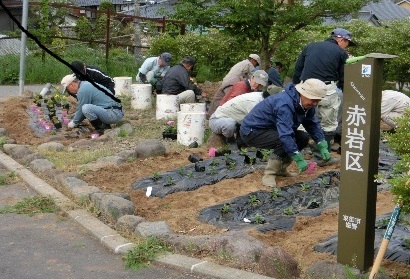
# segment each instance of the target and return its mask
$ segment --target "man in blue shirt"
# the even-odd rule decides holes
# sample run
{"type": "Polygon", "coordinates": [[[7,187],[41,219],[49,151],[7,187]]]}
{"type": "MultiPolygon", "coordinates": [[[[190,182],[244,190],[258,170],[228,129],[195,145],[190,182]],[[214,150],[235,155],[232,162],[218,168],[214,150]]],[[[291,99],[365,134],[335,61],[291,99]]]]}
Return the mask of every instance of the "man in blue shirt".
{"type": "Polygon", "coordinates": [[[271,95],[255,106],[243,120],[240,130],[240,134],[241,138],[247,145],[263,149],[273,149],[272,154],[267,164],[262,181],[265,186],[272,187],[276,187],[276,175],[285,176],[295,176],[287,172],[286,168],[291,164],[292,160],[296,162],[299,172],[305,171],[308,166],[300,151],[307,146],[309,140],[309,136],[315,141],[324,161],[329,161],[331,157],[324,134],[318,120],[315,115],[315,108],[319,102],[326,96],[326,84],[318,79],[310,79],[296,85],[290,84],[285,87],[285,90],[277,94],[271,95]],[[301,124],[307,132],[298,129],[301,124]]]}
{"type": "Polygon", "coordinates": [[[99,89],[89,82],[87,81],[79,81],[74,74],[65,76],[60,83],[63,87],[63,93],[66,91],[77,96],[78,104],[74,118],[66,125],[71,129],[79,125],[83,120],[88,119],[96,131],[96,134],[102,134],[104,130],[112,124],[116,123],[122,119],[124,115],[121,104],[118,99],[114,97],[111,91],[99,84],[96,84],[102,89],[99,89]]]}
{"type": "Polygon", "coordinates": [[[136,79],[137,83],[150,83],[154,88],[158,80],[162,79],[170,68],[170,65],[172,57],[170,53],[164,52],[160,56],[147,58],[143,63],[139,69],[136,79]]]}

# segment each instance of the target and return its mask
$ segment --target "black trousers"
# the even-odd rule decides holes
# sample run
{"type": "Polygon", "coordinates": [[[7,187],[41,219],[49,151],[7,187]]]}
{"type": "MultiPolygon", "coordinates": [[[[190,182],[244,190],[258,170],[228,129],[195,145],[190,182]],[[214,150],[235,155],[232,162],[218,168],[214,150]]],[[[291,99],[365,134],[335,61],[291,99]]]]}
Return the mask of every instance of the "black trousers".
{"type": "MultiPolygon", "coordinates": [[[[282,158],[286,158],[288,156],[284,150],[277,131],[278,130],[271,129],[267,130],[263,130],[251,131],[247,136],[241,132],[241,138],[248,146],[253,147],[264,149],[273,149],[273,153],[278,156],[282,158]]],[[[295,135],[294,140],[298,147],[299,151],[306,147],[310,138],[308,133],[300,130],[294,131],[295,135]]]]}

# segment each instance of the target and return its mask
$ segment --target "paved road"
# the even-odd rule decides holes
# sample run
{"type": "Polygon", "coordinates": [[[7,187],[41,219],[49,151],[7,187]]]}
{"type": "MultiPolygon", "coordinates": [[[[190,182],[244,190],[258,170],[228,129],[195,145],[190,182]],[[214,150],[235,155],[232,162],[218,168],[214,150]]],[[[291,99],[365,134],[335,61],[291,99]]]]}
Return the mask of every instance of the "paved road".
{"type": "MultiPolygon", "coordinates": [[[[57,214],[40,214],[32,216],[8,213],[0,215],[0,245],[1,249],[0,258],[0,278],[5,279],[108,279],[114,278],[119,279],[131,278],[140,279],[209,279],[211,278],[168,267],[155,265],[136,271],[124,268],[121,256],[110,252],[74,222],[57,214]]],[[[0,186],[0,208],[17,203],[24,197],[35,196],[34,192],[22,183],[0,186]]],[[[0,174],[6,171],[0,163],[0,174]]]]}

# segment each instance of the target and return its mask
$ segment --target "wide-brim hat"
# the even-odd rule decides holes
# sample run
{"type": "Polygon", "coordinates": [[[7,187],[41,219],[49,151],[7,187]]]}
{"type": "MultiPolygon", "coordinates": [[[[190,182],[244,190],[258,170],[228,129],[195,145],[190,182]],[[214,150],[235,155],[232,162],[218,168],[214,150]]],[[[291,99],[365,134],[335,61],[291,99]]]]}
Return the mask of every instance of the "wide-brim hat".
{"type": "Polygon", "coordinates": [[[300,94],[309,99],[313,99],[317,100],[320,99],[320,100],[325,98],[327,92],[327,88],[325,83],[321,80],[315,79],[311,78],[313,79],[307,79],[307,80],[296,85],[295,86],[296,89],[300,94]]]}
{"type": "Polygon", "coordinates": [[[252,77],[254,81],[258,84],[263,85],[261,86],[266,86],[268,82],[268,74],[263,70],[257,70],[253,72],[252,77]]]}
{"type": "Polygon", "coordinates": [[[251,54],[250,53],[249,58],[255,59],[253,60],[257,61],[258,64],[262,63],[261,62],[259,55],[255,54],[251,54]]]}

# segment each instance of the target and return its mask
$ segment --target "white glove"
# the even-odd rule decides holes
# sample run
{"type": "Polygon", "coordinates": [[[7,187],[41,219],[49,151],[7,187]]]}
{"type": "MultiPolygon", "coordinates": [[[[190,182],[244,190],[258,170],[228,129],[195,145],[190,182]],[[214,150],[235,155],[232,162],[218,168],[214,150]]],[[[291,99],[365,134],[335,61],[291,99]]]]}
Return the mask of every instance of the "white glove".
{"type": "Polygon", "coordinates": [[[71,129],[77,126],[72,119],[67,125],[67,127],[71,129]]]}

